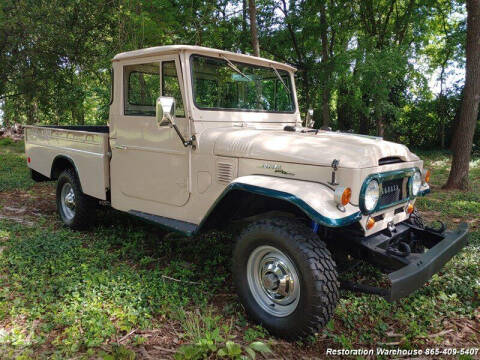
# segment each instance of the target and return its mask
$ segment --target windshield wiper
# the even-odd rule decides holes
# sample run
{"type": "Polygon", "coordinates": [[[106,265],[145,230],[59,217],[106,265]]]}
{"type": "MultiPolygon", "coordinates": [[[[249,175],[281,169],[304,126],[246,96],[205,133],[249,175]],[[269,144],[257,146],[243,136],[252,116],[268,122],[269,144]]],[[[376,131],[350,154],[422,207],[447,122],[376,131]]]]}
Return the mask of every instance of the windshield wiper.
{"type": "Polygon", "coordinates": [[[237,66],[232,63],[229,59],[222,55],[222,58],[226,61],[228,66],[236,72],[241,75],[249,81],[253,81],[253,80],[243,73],[237,66]]]}
{"type": "Polygon", "coordinates": [[[278,72],[276,68],[272,66],[272,68],[274,71],[276,75],[287,91],[290,96],[291,92],[289,88],[286,84],[283,79],[278,72]]]}

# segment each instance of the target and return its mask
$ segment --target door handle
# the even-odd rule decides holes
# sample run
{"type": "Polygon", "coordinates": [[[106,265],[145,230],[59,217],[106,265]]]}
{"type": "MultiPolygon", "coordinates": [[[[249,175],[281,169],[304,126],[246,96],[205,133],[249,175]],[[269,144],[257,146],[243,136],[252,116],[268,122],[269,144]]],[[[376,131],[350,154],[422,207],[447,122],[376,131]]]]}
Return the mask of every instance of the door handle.
{"type": "Polygon", "coordinates": [[[127,146],[123,145],[115,145],[115,147],[116,149],[125,150],[127,149],[127,146]]]}

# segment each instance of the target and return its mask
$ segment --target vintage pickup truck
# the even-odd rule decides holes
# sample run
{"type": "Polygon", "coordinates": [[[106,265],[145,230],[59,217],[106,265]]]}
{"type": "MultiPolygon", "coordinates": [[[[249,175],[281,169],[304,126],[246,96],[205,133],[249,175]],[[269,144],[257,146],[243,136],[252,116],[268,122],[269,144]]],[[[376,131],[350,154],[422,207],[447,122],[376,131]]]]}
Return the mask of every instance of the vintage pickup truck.
{"type": "Polygon", "coordinates": [[[305,337],[321,329],[333,315],[339,296],[339,287],[380,295],[391,301],[404,297],[420,287],[467,243],[467,226],[463,223],[454,231],[426,227],[414,208],[416,198],[429,192],[429,171],[423,169],[423,162],[404,146],[371,136],[312,129],[307,112],[306,126],[302,126],[294,81],[294,67],[262,58],[201,47],[179,45],[157,47],[117,54],[113,60],[113,84],[109,126],[27,126],[25,134],[27,160],[34,180],[57,180],[57,211],[65,224],[74,229],[82,229],[93,223],[98,198],[115,208],[189,236],[214,228],[234,226],[240,229],[235,234],[232,271],[239,297],[249,316],[278,336],[290,339],[305,337]],[[382,288],[338,281],[337,266],[353,258],[366,261],[387,274],[390,286],[382,288]]]}

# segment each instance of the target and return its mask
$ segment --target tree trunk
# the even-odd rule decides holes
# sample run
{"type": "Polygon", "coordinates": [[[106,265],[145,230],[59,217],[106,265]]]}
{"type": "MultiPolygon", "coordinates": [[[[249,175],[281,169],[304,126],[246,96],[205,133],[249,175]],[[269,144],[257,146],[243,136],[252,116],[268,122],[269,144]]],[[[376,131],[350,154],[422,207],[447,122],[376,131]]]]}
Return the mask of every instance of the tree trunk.
{"type": "Polygon", "coordinates": [[[445,147],[445,123],[442,118],[442,120],[440,132],[440,145],[443,150],[445,147]]]}
{"type": "Polygon", "coordinates": [[[255,0],[249,0],[249,10],[250,24],[251,36],[251,40],[254,56],[260,56],[260,51],[259,47],[258,34],[257,28],[256,11],[255,0]]]}
{"type": "Polygon", "coordinates": [[[245,53],[246,41],[245,43],[244,39],[247,38],[247,0],[242,0],[242,38],[240,46],[241,46],[241,52],[244,53],[245,53]]]}
{"type": "MultiPolygon", "coordinates": [[[[359,126],[359,133],[362,134],[369,135],[370,122],[370,118],[362,111],[360,111],[359,115],[360,119],[359,126]]],[[[369,108],[369,99],[368,95],[364,92],[362,95],[362,103],[367,107],[365,108],[369,108]]]]}
{"type": "Polygon", "coordinates": [[[328,42],[327,29],[327,23],[326,14],[325,3],[323,2],[320,8],[321,41],[322,49],[322,61],[321,61],[324,72],[324,77],[322,93],[322,122],[323,128],[328,128],[330,123],[330,74],[328,66],[329,60],[328,42]]]}
{"type": "Polygon", "coordinates": [[[466,69],[464,95],[458,123],[454,133],[454,138],[452,144],[452,150],[453,154],[452,165],[448,180],[444,187],[450,189],[468,189],[468,176],[474,133],[477,120],[480,97],[480,0],[467,0],[467,33],[466,56],[466,69]]]}
{"type": "Polygon", "coordinates": [[[346,80],[342,79],[339,84],[338,90],[337,109],[337,115],[338,129],[342,131],[347,131],[353,129],[352,127],[353,113],[352,108],[350,102],[350,93],[347,87],[346,80]]]}
{"type": "Polygon", "coordinates": [[[383,138],[384,136],[385,131],[385,127],[384,123],[383,116],[379,114],[380,115],[377,115],[376,123],[377,127],[377,136],[383,138]]]}
{"type": "Polygon", "coordinates": [[[27,125],[33,125],[35,122],[35,110],[33,102],[33,97],[29,95],[27,95],[26,98],[26,109],[27,121],[27,125]]]}
{"type": "Polygon", "coordinates": [[[369,135],[369,120],[367,116],[362,112],[360,112],[359,117],[360,117],[359,124],[359,134],[369,135]]]}

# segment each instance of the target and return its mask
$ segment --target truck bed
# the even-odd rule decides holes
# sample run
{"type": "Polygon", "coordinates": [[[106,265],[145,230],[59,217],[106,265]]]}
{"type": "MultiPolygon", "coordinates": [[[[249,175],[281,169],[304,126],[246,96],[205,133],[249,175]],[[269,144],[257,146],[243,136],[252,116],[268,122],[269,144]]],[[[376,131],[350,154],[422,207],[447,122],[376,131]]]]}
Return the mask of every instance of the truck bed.
{"type": "Polygon", "coordinates": [[[67,126],[53,125],[49,125],[47,126],[38,126],[36,127],[47,128],[58,129],[75,131],[79,131],[97,133],[109,133],[109,127],[107,126],[67,126]]]}
{"type": "Polygon", "coordinates": [[[110,159],[109,136],[109,126],[25,126],[25,147],[29,168],[49,178],[54,178],[54,170],[60,161],[68,161],[75,167],[84,193],[97,198],[105,200],[107,192],[110,186],[109,167],[110,159]]]}

